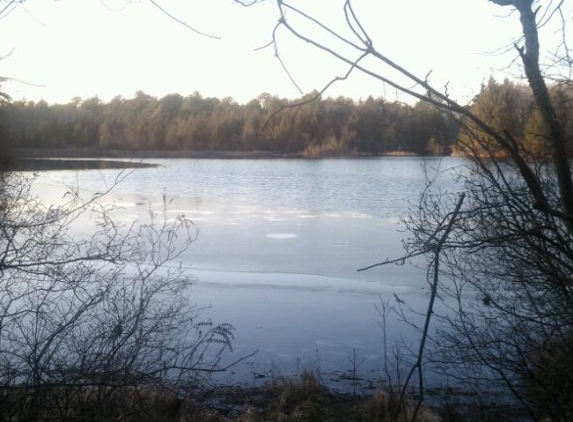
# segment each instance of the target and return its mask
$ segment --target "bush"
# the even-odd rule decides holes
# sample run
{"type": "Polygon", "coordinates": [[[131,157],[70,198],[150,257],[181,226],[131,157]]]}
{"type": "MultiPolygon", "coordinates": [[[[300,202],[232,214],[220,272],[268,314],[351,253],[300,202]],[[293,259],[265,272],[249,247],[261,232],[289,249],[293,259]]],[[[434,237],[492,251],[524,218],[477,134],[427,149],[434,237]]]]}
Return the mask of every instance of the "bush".
{"type": "MultiPolygon", "coordinates": [[[[0,417],[22,419],[56,418],[61,419],[90,417],[96,411],[106,415],[106,409],[117,409],[117,403],[125,401],[127,390],[134,395],[146,389],[170,388],[174,391],[193,382],[199,372],[213,370],[222,352],[231,347],[232,326],[197,321],[198,311],[189,304],[187,294],[192,280],[182,269],[164,266],[175,259],[196,239],[196,229],[183,215],[170,222],[165,215],[152,215],[150,224],[117,225],[112,218],[112,208],[97,201],[107,192],[82,200],[77,189],[69,189],[65,194],[66,202],[60,206],[46,206],[31,195],[33,179],[6,173],[0,175],[0,355],[0,417]],[[84,216],[95,222],[94,231],[88,235],[76,233],[73,224],[84,216]]],[[[130,412],[145,411],[154,402],[147,400],[134,401],[140,404],[130,412]]],[[[125,176],[122,172],[115,183],[125,176]]]]}

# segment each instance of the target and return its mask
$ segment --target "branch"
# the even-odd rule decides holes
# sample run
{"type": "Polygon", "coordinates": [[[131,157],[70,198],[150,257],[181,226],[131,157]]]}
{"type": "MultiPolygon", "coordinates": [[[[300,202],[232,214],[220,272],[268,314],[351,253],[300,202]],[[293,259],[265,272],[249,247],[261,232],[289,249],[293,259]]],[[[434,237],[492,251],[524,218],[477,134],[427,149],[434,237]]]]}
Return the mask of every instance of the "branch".
{"type": "Polygon", "coordinates": [[[438,242],[435,249],[434,263],[433,282],[431,286],[431,294],[428,306],[418,354],[416,362],[412,367],[404,383],[401,393],[398,407],[398,411],[402,406],[406,390],[413,374],[417,369],[419,377],[419,398],[411,421],[415,421],[417,414],[424,399],[424,380],[422,367],[424,351],[427,338],[437,291],[439,272],[439,255],[443,246],[453,227],[455,221],[459,213],[466,194],[462,193],[460,197],[450,220],[442,236],[438,242]]]}
{"type": "Polygon", "coordinates": [[[198,34],[209,38],[216,39],[220,39],[220,37],[209,34],[196,29],[185,22],[181,20],[169,12],[160,5],[154,0],[149,0],[150,3],[171,19],[189,29],[198,34]]]}
{"type": "Polygon", "coordinates": [[[506,6],[513,5],[513,0],[488,0],[491,2],[496,4],[500,6],[506,6]]]}
{"type": "Polygon", "coordinates": [[[345,75],[336,77],[331,80],[315,95],[309,99],[303,101],[285,105],[274,111],[266,120],[259,133],[262,133],[266,128],[271,120],[278,114],[286,109],[300,107],[315,101],[319,99],[334,83],[345,80],[349,77],[352,72],[357,66],[360,61],[368,55],[368,53],[364,53],[354,62],[345,75]]]}
{"type": "Polygon", "coordinates": [[[22,0],[9,0],[6,4],[1,10],[0,8],[0,19],[1,19],[7,16],[17,8],[17,7],[22,5],[22,0]]]}
{"type": "MultiPolygon", "coordinates": [[[[341,37],[323,24],[294,7],[284,2],[280,2],[282,6],[295,12],[359,51],[368,53],[415,83],[426,91],[426,94],[422,94],[390,79],[351,60],[334,49],[306,36],[292,27],[282,14],[278,25],[283,25],[295,36],[301,40],[310,44],[362,72],[389,85],[394,88],[417,99],[433,105],[440,109],[454,113],[458,119],[463,116],[475,124],[482,130],[510,155],[541,210],[549,210],[554,213],[547,200],[543,189],[533,171],[515,146],[513,140],[495,129],[469,110],[432,86],[425,80],[418,77],[386,56],[377,51],[367,41],[360,38],[365,45],[361,47],[341,37]]],[[[563,153],[553,155],[560,165],[556,165],[558,173],[558,179],[563,200],[567,205],[563,207],[564,220],[568,221],[573,215],[573,188],[567,187],[572,184],[567,161],[567,154],[563,153]]],[[[520,11],[527,10],[527,5],[531,6],[531,0],[513,0],[510,4],[516,4],[520,11]]],[[[535,53],[535,48],[531,47],[532,42],[528,42],[527,55],[531,52],[535,53]]],[[[564,142],[556,142],[562,147],[564,142]]],[[[571,228],[573,232],[573,224],[568,224],[571,228]]],[[[356,16],[352,14],[352,18],[356,20],[356,16]]],[[[357,31],[352,26],[350,30],[357,31]]],[[[561,136],[551,138],[563,138],[561,136]]]]}
{"type": "MultiPolygon", "coordinates": [[[[257,348],[255,351],[247,355],[241,357],[229,364],[221,368],[211,368],[189,367],[190,368],[184,367],[171,367],[167,369],[178,369],[190,371],[211,372],[224,372],[231,368],[235,366],[239,363],[246,360],[255,355],[260,351],[257,348]]],[[[160,370],[164,371],[165,369],[160,370]]]]}
{"type": "Polygon", "coordinates": [[[381,266],[387,265],[395,263],[401,263],[408,259],[425,254],[430,250],[429,248],[425,248],[425,249],[405,255],[396,259],[388,260],[374,264],[373,264],[369,266],[358,269],[357,272],[360,272],[368,270],[376,267],[381,266]]]}
{"type": "MultiPolygon", "coordinates": [[[[431,243],[442,229],[444,223],[447,218],[447,214],[444,219],[440,223],[434,231],[428,238],[425,242],[423,249],[410,253],[398,258],[381,262],[362,268],[358,269],[357,272],[365,271],[376,267],[381,266],[387,265],[395,263],[402,263],[407,260],[411,258],[423,255],[435,249],[435,248],[431,243]]],[[[440,249],[442,246],[440,244],[440,249]]]]}

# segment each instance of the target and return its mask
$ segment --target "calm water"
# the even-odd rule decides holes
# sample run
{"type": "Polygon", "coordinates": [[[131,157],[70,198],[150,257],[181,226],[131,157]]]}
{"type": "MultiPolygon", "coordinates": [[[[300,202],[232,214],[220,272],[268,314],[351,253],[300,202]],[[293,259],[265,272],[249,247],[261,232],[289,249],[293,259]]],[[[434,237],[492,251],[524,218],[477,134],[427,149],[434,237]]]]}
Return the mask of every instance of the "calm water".
{"type": "MultiPolygon", "coordinates": [[[[198,239],[181,259],[196,280],[190,294],[194,303],[209,307],[202,313],[205,318],[233,323],[237,329],[235,349],[229,360],[259,349],[257,356],[225,376],[227,381],[256,379],[258,375],[286,375],[305,368],[320,369],[328,382],[338,382],[340,373],[352,367],[351,359],[355,350],[361,364],[359,370],[366,376],[379,377],[384,364],[382,321],[373,304],[384,300],[395,306],[395,293],[416,311],[426,307],[427,287],[422,261],[401,266],[389,266],[358,273],[358,268],[386,259],[400,256],[402,234],[398,223],[425,187],[426,173],[464,165],[461,158],[432,159],[389,157],[366,159],[301,160],[195,160],[191,159],[147,160],[160,166],[136,170],[105,199],[121,207],[116,213],[116,221],[148,221],[149,210],[161,210],[163,192],[169,198],[168,215],[173,216],[183,213],[194,221],[200,232],[198,239]]],[[[52,171],[41,173],[36,188],[44,200],[57,203],[62,196],[64,185],[78,185],[86,195],[100,191],[116,177],[118,170],[52,171]]],[[[416,345],[416,333],[392,314],[387,321],[387,341],[403,340],[407,345],[416,345]]],[[[454,181],[453,172],[447,172],[440,177],[439,188],[453,192],[462,190],[454,181]]]]}

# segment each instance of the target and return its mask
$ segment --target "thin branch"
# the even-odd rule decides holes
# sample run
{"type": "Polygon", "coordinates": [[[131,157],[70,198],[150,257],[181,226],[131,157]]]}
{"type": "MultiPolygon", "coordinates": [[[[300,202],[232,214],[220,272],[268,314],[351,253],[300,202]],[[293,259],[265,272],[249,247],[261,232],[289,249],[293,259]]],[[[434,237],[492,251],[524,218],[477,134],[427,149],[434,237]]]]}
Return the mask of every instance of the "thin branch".
{"type": "Polygon", "coordinates": [[[344,7],[345,17],[348,25],[354,33],[361,41],[362,43],[366,45],[369,49],[373,47],[373,43],[372,40],[356,15],[354,11],[350,0],[346,0],[344,7]],[[351,23],[350,15],[360,30],[361,34],[359,34],[351,23]]]}
{"type": "Polygon", "coordinates": [[[374,264],[358,269],[357,268],[357,272],[360,272],[368,270],[376,267],[381,266],[397,263],[401,263],[411,258],[426,254],[429,250],[430,249],[423,249],[423,250],[408,254],[396,259],[388,260],[374,264]]]}
{"type": "MultiPolygon", "coordinates": [[[[15,82],[18,83],[33,87],[40,88],[45,88],[45,85],[43,84],[38,84],[19,79],[11,77],[2,77],[2,80],[5,81],[15,82]]],[[[1,57],[0,60],[2,59],[1,57]]]]}
{"type": "Polygon", "coordinates": [[[172,369],[178,370],[182,370],[194,372],[198,371],[201,372],[207,372],[211,373],[224,372],[231,368],[235,366],[239,363],[248,359],[255,355],[260,351],[257,348],[255,351],[247,355],[241,357],[229,364],[223,367],[219,368],[203,368],[195,366],[191,367],[185,367],[171,366],[167,368],[161,368],[155,372],[161,372],[172,369]]]}
{"type": "Polygon", "coordinates": [[[46,27],[46,24],[28,10],[28,9],[23,2],[21,5],[21,6],[24,11],[28,16],[34,20],[40,25],[46,27]]]}
{"type": "Polygon", "coordinates": [[[419,377],[419,398],[411,421],[415,421],[417,414],[424,399],[424,380],[422,367],[424,351],[430,324],[433,313],[433,309],[436,296],[439,276],[439,257],[441,250],[447,239],[452,229],[456,219],[459,213],[465,197],[465,193],[461,193],[460,197],[450,220],[442,236],[435,247],[433,279],[431,287],[431,293],[419,348],[417,359],[415,363],[412,367],[405,380],[401,393],[399,403],[397,409],[401,409],[404,399],[406,391],[412,376],[417,369],[419,377]]]}
{"type": "Polygon", "coordinates": [[[447,218],[447,215],[428,238],[425,243],[424,248],[418,251],[412,252],[398,258],[381,262],[362,268],[358,269],[357,272],[365,271],[376,267],[381,266],[397,263],[401,263],[407,260],[418,256],[423,255],[435,249],[435,247],[431,243],[442,229],[444,223],[447,218]]]}
{"type": "Polygon", "coordinates": [[[192,26],[178,18],[169,12],[160,5],[154,0],[149,0],[150,3],[171,19],[183,26],[202,36],[214,39],[220,39],[220,37],[209,34],[201,31],[192,26]]]}
{"type": "Polygon", "coordinates": [[[4,18],[14,11],[17,7],[22,5],[22,0],[11,0],[7,2],[7,4],[1,9],[0,10],[0,19],[4,18]]]}
{"type": "Polygon", "coordinates": [[[306,100],[282,106],[278,109],[273,112],[266,120],[259,132],[262,133],[266,128],[271,120],[278,114],[286,109],[299,107],[313,102],[317,100],[334,84],[340,81],[346,80],[349,77],[360,61],[368,55],[368,53],[365,53],[357,59],[348,70],[345,75],[336,77],[329,81],[317,94],[306,100]]]}
{"type": "Polygon", "coordinates": [[[235,2],[245,7],[249,7],[262,2],[266,0],[234,0],[235,2]]]}
{"type": "MultiPolygon", "coordinates": [[[[285,9],[289,9],[298,14],[304,18],[315,24],[320,28],[328,33],[337,39],[350,46],[356,49],[360,50],[365,51],[363,48],[351,41],[345,38],[338,33],[327,26],[315,18],[311,16],[299,9],[284,2],[282,2],[282,5],[285,9]]],[[[282,22],[280,20],[278,24],[287,22],[284,15],[284,13],[281,8],[281,12],[282,22]]]]}

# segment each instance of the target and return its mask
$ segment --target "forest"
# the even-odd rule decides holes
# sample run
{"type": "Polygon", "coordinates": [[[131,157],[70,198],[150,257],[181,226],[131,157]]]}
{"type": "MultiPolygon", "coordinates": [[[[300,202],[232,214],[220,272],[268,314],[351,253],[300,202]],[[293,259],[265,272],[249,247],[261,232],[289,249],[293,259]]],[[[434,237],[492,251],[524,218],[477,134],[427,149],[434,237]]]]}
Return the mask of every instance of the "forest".
{"type": "MultiPolygon", "coordinates": [[[[357,101],[344,97],[320,99],[316,91],[293,101],[264,93],[245,104],[239,104],[229,97],[221,99],[204,97],[198,93],[184,97],[178,94],[170,94],[158,99],[139,90],[132,99],[117,97],[106,103],[96,97],[85,99],[75,98],[67,104],[49,104],[44,101],[16,101],[2,105],[4,132],[8,146],[24,148],[81,148],[110,150],[264,151],[309,156],[335,156],[339,155],[404,153],[422,155],[446,155],[457,153],[456,142],[460,138],[458,117],[442,113],[433,105],[420,101],[413,105],[371,97],[357,101]]],[[[525,86],[508,81],[499,82],[491,78],[468,106],[472,111],[494,127],[514,132],[523,148],[536,156],[545,155],[540,145],[546,145],[544,129],[539,114],[535,109],[531,93],[525,86]]],[[[573,133],[573,112],[567,98],[571,97],[571,87],[556,85],[552,90],[559,116],[568,133],[573,133]]]]}

